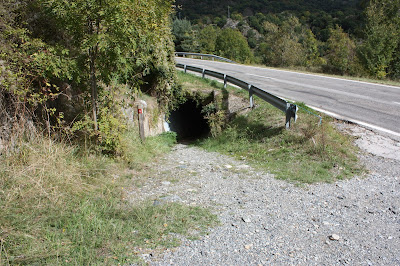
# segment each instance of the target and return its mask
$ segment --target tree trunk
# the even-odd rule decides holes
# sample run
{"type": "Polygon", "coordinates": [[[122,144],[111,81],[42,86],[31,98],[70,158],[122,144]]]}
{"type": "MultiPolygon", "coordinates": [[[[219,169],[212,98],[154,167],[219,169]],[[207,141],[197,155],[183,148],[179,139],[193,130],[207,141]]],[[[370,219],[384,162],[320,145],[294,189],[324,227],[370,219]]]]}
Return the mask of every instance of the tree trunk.
{"type": "Polygon", "coordinates": [[[90,70],[90,80],[91,92],[92,112],[94,124],[94,128],[97,132],[98,128],[97,117],[97,86],[96,71],[95,62],[97,55],[97,45],[89,49],[90,70]]]}

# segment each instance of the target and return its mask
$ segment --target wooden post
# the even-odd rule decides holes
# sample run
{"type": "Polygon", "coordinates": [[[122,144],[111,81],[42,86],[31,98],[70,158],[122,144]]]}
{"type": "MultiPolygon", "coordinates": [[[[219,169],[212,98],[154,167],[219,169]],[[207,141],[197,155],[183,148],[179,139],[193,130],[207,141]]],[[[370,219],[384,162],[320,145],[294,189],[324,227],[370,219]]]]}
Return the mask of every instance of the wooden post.
{"type": "Polygon", "coordinates": [[[143,143],[145,140],[145,110],[147,106],[146,102],[140,100],[137,106],[138,120],[139,131],[140,137],[143,143]]]}
{"type": "Polygon", "coordinates": [[[139,127],[139,131],[140,137],[143,143],[145,140],[144,123],[144,118],[143,109],[140,109],[138,106],[138,117],[139,127]]]}
{"type": "Polygon", "coordinates": [[[252,85],[249,84],[248,87],[250,102],[250,108],[253,109],[254,107],[254,101],[253,94],[252,85]]]}

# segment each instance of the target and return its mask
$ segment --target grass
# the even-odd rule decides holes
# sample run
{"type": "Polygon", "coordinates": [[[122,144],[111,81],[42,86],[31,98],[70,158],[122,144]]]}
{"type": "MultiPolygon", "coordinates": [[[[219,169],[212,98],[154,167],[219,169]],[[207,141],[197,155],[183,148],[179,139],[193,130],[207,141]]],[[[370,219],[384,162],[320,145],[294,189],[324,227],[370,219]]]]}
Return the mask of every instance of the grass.
{"type": "Polygon", "coordinates": [[[199,77],[195,75],[190,73],[185,73],[182,71],[177,71],[178,78],[180,83],[185,90],[192,91],[204,91],[208,92],[213,89],[220,89],[221,87],[219,83],[215,80],[198,78],[199,77]]]}
{"type": "Polygon", "coordinates": [[[216,223],[216,217],[206,209],[178,204],[166,204],[154,206],[149,202],[133,204],[127,202],[129,188],[133,181],[124,174],[127,164],[131,168],[139,167],[159,154],[168,150],[175,141],[174,134],[165,134],[158,137],[148,139],[145,144],[141,144],[138,138],[131,135],[124,142],[125,148],[131,152],[126,154],[126,160],[119,162],[107,157],[83,152],[76,147],[39,138],[36,142],[21,143],[18,150],[11,155],[0,157],[0,265],[21,265],[25,264],[46,265],[106,265],[140,263],[137,254],[141,249],[170,247],[178,245],[176,234],[190,235],[203,232],[208,227],[216,223]]]}
{"type": "MultiPolygon", "coordinates": [[[[318,118],[300,109],[298,123],[292,125],[290,130],[284,129],[285,119],[284,113],[255,96],[257,107],[244,115],[239,115],[232,120],[218,136],[200,140],[195,144],[210,151],[215,151],[234,156],[240,159],[244,158],[253,165],[273,173],[278,179],[282,179],[297,183],[331,182],[342,179],[350,178],[356,174],[363,172],[356,155],[358,151],[353,144],[353,139],[337,131],[332,124],[333,119],[324,116],[321,126],[318,118]]],[[[202,79],[196,76],[180,73],[179,78],[185,75],[184,80],[185,84],[193,82],[194,86],[202,82],[204,86],[209,86],[212,81],[202,79]]],[[[228,86],[228,93],[248,98],[247,92],[228,86]]],[[[306,105],[299,103],[303,108],[307,109],[306,105]]],[[[221,90],[222,85],[217,84],[221,90]]]]}

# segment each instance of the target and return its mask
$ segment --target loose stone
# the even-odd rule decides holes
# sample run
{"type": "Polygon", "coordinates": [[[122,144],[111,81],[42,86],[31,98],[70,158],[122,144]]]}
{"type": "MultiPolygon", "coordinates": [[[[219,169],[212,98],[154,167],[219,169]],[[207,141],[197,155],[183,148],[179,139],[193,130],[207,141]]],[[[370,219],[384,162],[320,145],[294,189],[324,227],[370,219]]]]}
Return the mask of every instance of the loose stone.
{"type": "Polygon", "coordinates": [[[329,236],[329,239],[334,241],[338,241],[340,238],[340,236],[336,234],[333,234],[329,236]]]}

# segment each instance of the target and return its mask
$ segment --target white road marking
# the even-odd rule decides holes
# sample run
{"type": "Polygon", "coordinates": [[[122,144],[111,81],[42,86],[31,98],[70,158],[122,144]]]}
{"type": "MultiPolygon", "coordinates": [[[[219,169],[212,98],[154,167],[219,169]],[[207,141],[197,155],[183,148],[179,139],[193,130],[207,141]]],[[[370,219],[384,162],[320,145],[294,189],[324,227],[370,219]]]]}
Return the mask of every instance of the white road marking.
{"type": "MultiPolygon", "coordinates": [[[[224,62],[214,62],[215,63],[231,64],[233,65],[245,67],[249,68],[253,68],[263,70],[267,70],[279,72],[280,71],[288,73],[317,77],[323,78],[330,79],[345,81],[356,83],[364,84],[373,85],[384,87],[397,89],[400,90],[400,86],[394,86],[381,84],[355,80],[339,78],[335,77],[330,77],[322,75],[318,75],[305,73],[283,70],[274,69],[266,67],[259,67],[243,65],[239,64],[235,64],[224,62]]],[[[192,59],[195,60],[201,60],[199,59],[192,59]]]]}
{"type": "Polygon", "coordinates": [[[400,133],[390,130],[374,125],[368,123],[353,119],[348,118],[326,110],[308,105],[307,106],[317,111],[341,120],[346,120],[365,127],[368,128],[379,131],[389,134],[399,137],[400,137],[400,133]]]}
{"type": "Polygon", "coordinates": [[[264,76],[248,73],[246,73],[247,75],[254,76],[262,78],[274,80],[274,78],[264,76]]]}
{"type": "Polygon", "coordinates": [[[378,102],[383,104],[387,104],[387,101],[385,101],[375,98],[354,93],[341,91],[339,90],[331,89],[323,87],[311,85],[290,81],[279,79],[267,77],[264,76],[247,73],[247,75],[261,77],[259,78],[264,78],[273,80],[278,82],[301,87],[306,88],[308,88],[321,91],[325,91],[331,93],[339,94],[343,95],[348,96],[351,98],[359,98],[370,101],[378,102]]]}
{"type": "Polygon", "coordinates": [[[400,90],[400,87],[398,86],[394,86],[381,84],[368,82],[354,80],[348,79],[339,78],[335,77],[330,77],[322,75],[318,75],[305,73],[290,71],[286,70],[282,70],[272,69],[267,67],[263,68],[264,67],[259,67],[240,65],[242,66],[250,68],[255,68],[263,70],[267,70],[279,72],[281,71],[283,72],[301,75],[311,76],[314,77],[318,77],[322,78],[338,80],[351,82],[356,83],[372,85],[380,86],[385,87],[392,88],[400,90]]]}

